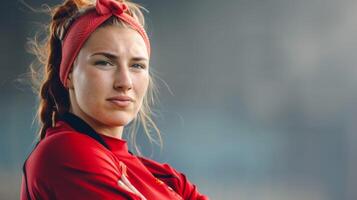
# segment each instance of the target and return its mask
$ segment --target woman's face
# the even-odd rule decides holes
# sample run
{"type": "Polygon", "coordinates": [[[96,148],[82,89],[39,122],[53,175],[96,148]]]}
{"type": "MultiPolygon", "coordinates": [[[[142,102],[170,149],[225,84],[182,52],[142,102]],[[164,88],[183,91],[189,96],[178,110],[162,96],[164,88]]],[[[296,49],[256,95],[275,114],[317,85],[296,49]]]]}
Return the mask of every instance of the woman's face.
{"type": "Polygon", "coordinates": [[[135,118],[141,106],[149,84],[149,62],[148,53],[143,39],[139,33],[132,29],[113,26],[107,26],[98,29],[90,36],[80,51],[73,65],[73,68],[68,78],[71,106],[71,111],[91,125],[98,132],[108,135],[121,136],[122,128],[135,118]]]}

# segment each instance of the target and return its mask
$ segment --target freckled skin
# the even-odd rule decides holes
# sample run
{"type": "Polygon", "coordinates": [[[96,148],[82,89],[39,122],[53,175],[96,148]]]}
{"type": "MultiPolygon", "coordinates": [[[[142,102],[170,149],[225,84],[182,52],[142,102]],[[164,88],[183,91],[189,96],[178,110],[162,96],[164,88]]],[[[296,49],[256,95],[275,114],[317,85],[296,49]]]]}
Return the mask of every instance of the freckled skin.
{"type": "Polygon", "coordinates": [[[70,111],[84,120],[98,132],[112,137],[121,138],[123,127],[135,118],[142,104],[143,99],[147,91],[149,83],[149,59],[147,50],[143,38],[135,30],[113,26],[107,26],[96,30],[89,38],[83,46],[74,62],[72,70],[68,77],[68,82],[71,106],[70,111]],[[127,107],[118,107],[106,99],[119,95],[123,95],[131,97],[134,101],[127,107]],[[114,55],[116,57],[110,57],[106,54],[114,55]]]}

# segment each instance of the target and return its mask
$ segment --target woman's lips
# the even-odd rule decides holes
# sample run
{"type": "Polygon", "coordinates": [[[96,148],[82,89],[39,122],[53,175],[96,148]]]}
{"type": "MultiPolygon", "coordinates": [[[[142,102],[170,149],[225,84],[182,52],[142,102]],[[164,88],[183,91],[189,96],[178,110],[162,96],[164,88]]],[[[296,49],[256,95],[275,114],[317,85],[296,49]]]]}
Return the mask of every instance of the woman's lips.
{"type": "Polygon", "coordinates": [[[115,96],[117,97],[113,97],[106,99],[109,101],[119,107],[126,107],[130,105],[133,101],[133,99],[131,97],[127,96],[115,96]]]}
{"type": "Polygon", "coordinates": [[[131,101],[127,101],[117,100],[111,100],[109,101],[117,106],[122,107],[126,107],[130,105],[131,101]]]}

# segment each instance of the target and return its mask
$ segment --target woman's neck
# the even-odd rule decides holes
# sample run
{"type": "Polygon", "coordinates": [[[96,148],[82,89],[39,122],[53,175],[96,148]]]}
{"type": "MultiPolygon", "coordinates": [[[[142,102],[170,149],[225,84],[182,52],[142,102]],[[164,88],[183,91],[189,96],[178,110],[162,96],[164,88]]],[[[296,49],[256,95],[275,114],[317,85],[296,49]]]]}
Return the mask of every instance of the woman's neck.
{"type": "Polygon", "coordinates": [[[123,127],[124,126],[112,126],[112,127],[102,123],[96,120],[84,113],[80,111],[75,110],[71,108],[69,111],[71,113],[82,119],[84,121],[92,128],[98,133],[101,134],[111,137],[119,139],[122,139],[123,127]]]}

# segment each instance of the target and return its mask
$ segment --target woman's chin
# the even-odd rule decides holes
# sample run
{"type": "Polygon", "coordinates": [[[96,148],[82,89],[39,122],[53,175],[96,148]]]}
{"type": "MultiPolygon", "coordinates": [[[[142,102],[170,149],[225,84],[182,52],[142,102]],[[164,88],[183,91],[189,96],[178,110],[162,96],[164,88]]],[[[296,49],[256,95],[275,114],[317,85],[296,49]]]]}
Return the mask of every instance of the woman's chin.
{"type": "Polygon", "coordinates": [[[107,120],[106,121],[105,125],[106,124],[109,126],[125,126],[129,124],[131,122],[133,118],[129,117],[119,116],[121,117],[113,117],[107,120]]]}

